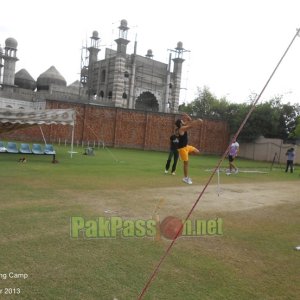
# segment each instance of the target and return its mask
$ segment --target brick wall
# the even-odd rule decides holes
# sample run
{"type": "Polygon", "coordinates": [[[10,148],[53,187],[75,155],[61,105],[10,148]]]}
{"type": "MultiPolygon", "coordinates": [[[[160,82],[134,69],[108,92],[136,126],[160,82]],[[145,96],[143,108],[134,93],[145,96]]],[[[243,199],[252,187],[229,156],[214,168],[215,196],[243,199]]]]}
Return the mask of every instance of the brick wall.
{"type": "MultiPolygon", "coordinates": [[[[169,137],[172,133],[174,128],[174,124],[179,115],[140,111],[119,108],[105,107],[56,101],[47,101],[47,108],[55,108],[57,109],[72,108],[76,109],[77,115],[75,128],[74,143],[84,144],[102,141],[108,146],[117,147],[167,151],[169,147],[169,137]]],[[[220,154],[224,152],[228,145],[229,135],[228,124],[224,121],[220,121],[204,120],[204,123],[198,128],[192,129],[189,133],[189,144],[199,148],[202,153],[220,154]]],[[[29,142],[43,142],[42,131],[44,135],[47,143],[56,143],[60,140],[63,144],[66,140],[70,144],[72,129],[70,126],[57,125],[43,125],[41,133],[39,126],[35,126],[25,129],[2,135],[1,139],[29,142]]]]}

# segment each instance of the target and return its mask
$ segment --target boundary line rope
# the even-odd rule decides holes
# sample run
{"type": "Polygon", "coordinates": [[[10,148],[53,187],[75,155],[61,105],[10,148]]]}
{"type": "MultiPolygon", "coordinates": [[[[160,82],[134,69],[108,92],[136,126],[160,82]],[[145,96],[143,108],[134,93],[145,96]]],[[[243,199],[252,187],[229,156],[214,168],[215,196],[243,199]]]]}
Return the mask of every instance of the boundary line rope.
{"type": "Polygon", "coordinates": [[[228,151],[232,142],[236,140],[241,131],[255,108],[258,102],[269,83],[282,61],[296,38],[300,34],[300,29],[298,29],[292,40],[279,61],[260,93],[255,101],[253,101],[252,106],[249,111],[244,120],[241,124],[238,130],[230,142],[227,148],[208,179],[203,189],[200,193],[197,199],[188,213],[176,235],[160,259],[158,263],[154,269],[151,275],[145,284],[139,296],[138,295],[138,300],[141,300],[144,296],[153,280],[154,280],[158,272],[161,265],[170,252],[178,237],[183,227],[185,222],[188,220],[201,198],[211,181],[216,172],[225,158],[228,151]]]}

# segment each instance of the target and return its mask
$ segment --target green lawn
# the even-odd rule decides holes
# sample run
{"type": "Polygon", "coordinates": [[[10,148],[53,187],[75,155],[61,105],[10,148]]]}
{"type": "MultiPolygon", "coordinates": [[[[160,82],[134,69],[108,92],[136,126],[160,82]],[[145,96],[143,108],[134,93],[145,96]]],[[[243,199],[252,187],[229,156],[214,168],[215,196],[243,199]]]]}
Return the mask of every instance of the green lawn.
{"type": "MultiPolygon", "coordinates": [[[[56,146],[58,163],[52,165],[50,156],[27,156],[27,163],[18,163],[20,155],[0,154],[0,174],[1,200],[0,221],[2,237],[0,241],[0,299],[119,299],[137,299],[148,278],[169,244],[169,240],[163,239],[156,241],[152,238],[106,238],[88,239],[81,237],[77,239],[70,236],[70,217],[80,216],[93,220],[104,215],[104,209],[114,207],[116,215],[130,219],[136,216],[148,216],[158,200],[146,201],[143,197],[131,198],[131,192],[145,189],[152,190],[157,188],[185,186],[181,181],[182,167],[179,161],[177,176],[167,176],[163,173],[168,153],[135,150],[99,148],[95,152],[95,156],[85,156],[82,148],[75,148],[76,153],[70,158],[69,149],[62,146],[56,146]],[[28,278],[9,278],[9,274],[28,274],[28,278]],[[15,295],[4,295],[6,291],[15,295]]],[[[298,299],[300,294],[299,282],[300,252],[293,250],[293,246],[300,243],[299,202],[286,204],[245,211],[221,213],[217,216],[212,213],[203,214],[205,218],[224,218],[224,235],[189,239],[178,239],[146,294],[144,299],[298,299]]],[[[284,166],[275,165],[270,173],[270,163],[237,159],[238,167],[244,170],[260,170],[268,173],[241,173],[236,176],[226,176],[222,172],[221,179],[223,184],[287,181],[300,182],[298,165],[294,174],[283,173],[284,166]]],[[[205,185],[211,170],[221,157],[200,155],[192,158],[190,172],[195,184],[205,185]]],[[[227,168],[227,161],[223,161],[222,168],[227,168]]],[[[217,184],[216,175],[211,184],[217,184]]]]}

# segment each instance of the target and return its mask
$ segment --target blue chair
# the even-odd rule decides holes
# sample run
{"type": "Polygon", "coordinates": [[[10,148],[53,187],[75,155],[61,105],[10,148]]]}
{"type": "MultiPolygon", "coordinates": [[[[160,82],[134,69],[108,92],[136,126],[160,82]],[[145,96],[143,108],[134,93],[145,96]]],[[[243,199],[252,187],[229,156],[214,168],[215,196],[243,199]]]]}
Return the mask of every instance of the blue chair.
{"type": "Polygon", "coordinates": [[[14,142],[8,142],[7,145],[7,152],[10,153],[19,153],[19,151],[17,147],[17,144],[14,142]]]}
{"type": "Polygon", "coordinates": [[[43,149],[42,151],[42,146],[39,144],[33,144],[32,149],[32,153],[35,154],[39,155],[44,154],[43,149]]]}
{"type": "Polygon", "coordinates": [[[44,154],[49,155],[55,155],[56,153],[56,152],[53,147],[54,146],[50,144],[46,144],[44,150],[44,154]]]}
{"type": "Polygon", "coordinates": [[[7,148],[5,146],[4,142],[0,141],[0,152],[5,153],[3,152],[7,152],[7,148]]]}
{"type": "Polygon", "coordinates": [[[29,144],[25,143],[21,143],[20,150],[19,148],[20,153],[27,154],[31,154],[32,152],[30,148],[29,144]]]}

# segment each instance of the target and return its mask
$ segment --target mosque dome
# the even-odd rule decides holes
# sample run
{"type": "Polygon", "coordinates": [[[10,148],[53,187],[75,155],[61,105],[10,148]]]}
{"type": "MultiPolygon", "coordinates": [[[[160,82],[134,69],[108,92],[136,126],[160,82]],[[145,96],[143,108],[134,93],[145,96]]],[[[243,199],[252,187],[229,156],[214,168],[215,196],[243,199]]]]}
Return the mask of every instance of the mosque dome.
{"type": "Polygon", "coordinates": [[[50,68],[40,75],[37,79],[37,89],[40,90],[49,90],[51,84],[52,85],[62,86],[66,87],[66,81],[64,78],[57,70],[54,66],[51,66],[50,68]]]}
{"type": "Polygon", "coordinates": [[[177,49],[178,50],[182,50],[183,48],[183,44],[180,40],[177,44],[176,50],[177,49]]]}
{"type": "Polygon", "coordinates": [[[32,76],[24,69],[20,69],[15,75],[15,79],[14,83],[19,87],[25,89],[32,90],[32,91],[36,89],[36,83],[32,76]]]}
{"type": "Polygon", "coordinates": [[[79,80],[74,81],[72,84],[71,84],[67,87],[77,88],[82,87],[82,85],[79,80]]]}
{"type": "Polygon", "coordinates": [[[146,57],[150,57],[149,58],[153,57],[153,53],[152,49],[148,49],[147,52],[146,57]]]}
{"type": "Polygon", "coordinates": [[[128,20],[122,19],[120,23],[119,29],[124,30],[128,30],[129,29],[127,21],[128,20]]]}
{"type": "Polygon", "coordinates": [[[93,38],[97,38],[98,40],[99,33],[98,35],[98,31],[93,31],[92,36],[93,38]]]}
{"type": "Polygon", "coordinates": [[[71,84],[67,86],[68,92],[70,92],[70,93],[78,95],[80,88],[84,87],[83,86],[80,82],[81,81],[77,80],[75,81],[71,84]]]}
{"type": "Polygon", "coordinates": [[[127,24],[127,20],[123,19],[121,21],[121,26],[126,27],[127,27],[128,23],[127,24]]]}
{"type": "Polygon", "coordinates": [[[18,45],[18,43],[15,38],[9,37],[11,38],[7,38],[5,42],[5,45],[6,47],[16,49],[18,45]]]}

